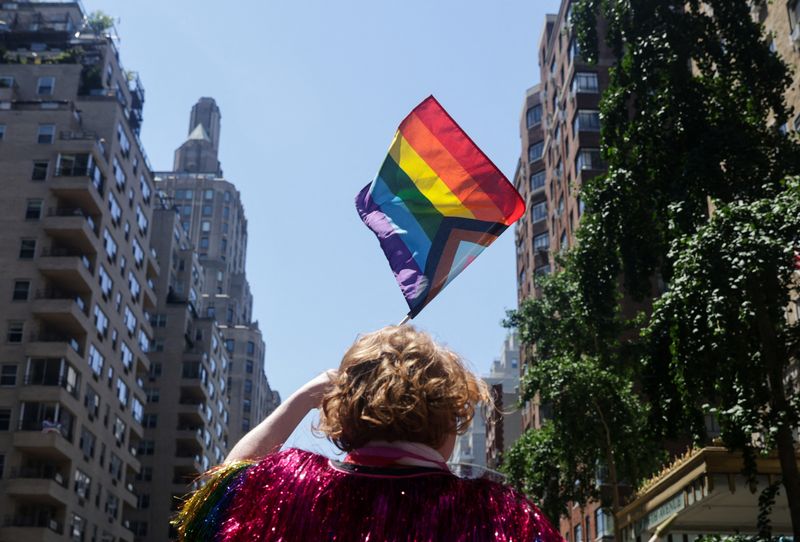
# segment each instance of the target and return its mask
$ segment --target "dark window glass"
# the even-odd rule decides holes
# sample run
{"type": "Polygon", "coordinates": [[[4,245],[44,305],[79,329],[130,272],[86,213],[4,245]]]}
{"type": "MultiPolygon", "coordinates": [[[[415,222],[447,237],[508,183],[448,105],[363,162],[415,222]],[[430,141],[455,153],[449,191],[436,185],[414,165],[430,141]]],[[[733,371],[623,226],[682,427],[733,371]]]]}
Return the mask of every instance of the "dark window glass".
{"type": "Polygon", "coordinates": [[[25,216],[25,220],[37,220],[41,218],[41,214],[42,210],[43,202],[41,199],[32,199],[27,201],[25,216]]]}
{"type": "Polygon", "coordinates": [[[23,331],[24,323],[18,321],[8,322],[7,335],[7,341],[10,343],[21,343],[23,336],[23,331]]]}
{"type": "Polygon", "coordinates": [[[8,431],[10,428],[10,419],[11,413],[10,409],[0,409],[0,431],[8,431]]]}
{"type": "Polygon", "coordinates": [[[30,286],[30,281],[24,280],[19,280],[14,282],[14,288],[12,296],[12,300],[17,301],[23,301],[27,300],[29,296],[30,286]]]}
{"type": "Polygon", "coordinates": [[[36,243],[36,239],[23,239],[20,244],[19,259],[31,259],[35,256],[36,243]]]}
{"type": "Polygon", "coordinates": [[[0,368],[0,386],[15,386],[17,377],[17,364],[3,364],[0,368]]]}
{"type": "Polygon", "coordinates": [[[41,181],[45,180],[47,176],[48,166],[48,161],[44,160],[37,160],[33,162],[33,167],[31,179],[37,181],[41,181]]]}

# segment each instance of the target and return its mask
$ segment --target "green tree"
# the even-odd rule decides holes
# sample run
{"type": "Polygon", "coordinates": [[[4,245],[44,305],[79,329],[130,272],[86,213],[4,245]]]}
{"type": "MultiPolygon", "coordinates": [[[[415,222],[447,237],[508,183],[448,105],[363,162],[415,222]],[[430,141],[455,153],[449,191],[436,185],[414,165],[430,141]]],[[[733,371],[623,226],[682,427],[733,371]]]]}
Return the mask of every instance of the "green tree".
{"type": "Polygon", "coordinates": [[[527,432],[506,456],[504,469],[515,486],[533,496],[554,520],[566,512],[569,501],[584,505],[588,500],[604,498],[615,512],[621,505],[621,487],[628,486],[649,474],[658,466],[661,455],[648,427],[648,406],[633,389],[631,354],[623,342],[615,340],[620,328],[616,324],[601,329],[591,326],[569,256],[564,263],[565,271],[546,279],[542,298],[525,300],[519,309],[510,313],[506,324],[518,328],[523,344],[535,344],[522,384],[522,399],[530,401],[536,396],[550,409],[552,419],[541,429],[527,432]],[[596,483],[599,469],[607,470],[609,492],[603,495],[596,483]],[[603,337],[599,334],[611,330],[616,333],[603,337]]]}
{"type": "Polygon", "coordinates": [[[676,239],[670,256],[674,262],[674,273],[669,290],[655,304],[652,318],[644,335],[657,349],[665,347],[669,350],[671,380],[678,383],[676,399],[691,419],[710,411],[719,419],[723,441],[730,447],[742,449],[751,460],[750,474],[754,474],[752,460],[756,453],[777,449],[796,537],[800,526],[800,485],[792,431],[800,423],[800,397],[797,392],[799,382],[788,376],[788,369],[800,350],[800,323],[789,318],[786,311],[792,306],[791,297],[800,286],[800,272],[795,269],[795,249],[800,246],[800,182],[793,178],[775,198],[721,205],[706,225],[693,234],[676,239]]]}
{"type": "Polygon", "coordinates": [[[114,18],[102,11],[98,10],[91,13],[87,18],[86,25],[90,30],[96,34],[101,34],[105,31],[114,26],[114,18]]]}
{"type": "MultiPolygon", "coordinates": [[[[705,438],[704,414],[714,412],[722,420],[726,445],[755,453],[748,440],[754,430],[763,440],[756,448],[766,449],[774,445],[788,458],[789,428],[796,423],[795,402],[782,379],[797,343],[783,318],[790,285],[786,257],[797,242],[779,222],[779,214],[795,212],[791,202],[799,196],[794,184],[783,181],[800,170],[798,143],[781,129],[793,114],[783,96],[792,79],[785,64],[770,48],[762,27],[750,17],[751,4],[765,4],[763,0],[574,0],[573,20],[584,59],[597,59],[601,38],[609,45],[616,61],[601,103],[602,149],[609,171],[578,186],[587,209],[577,233],[577,245],[564,263],[560,288],[545,287],[542,300],[525,302],[507,323],[520,327],[523,341],[535,345],[532,365],[546,367],[551,373],[525,379],[531,389],[547,390],[575,365],[586,362],[625,389],[613,403],[624,413],[627,405],[644,405],[654,440],[666,438],[705,438]],[[761,222],[742,222],[753,212],[773,229],[761,230],[766,252],[781,245],[782,254],[758,252],[748,260],[747,289],[728,273],[708,287],[710,269],[717,270],[728,247],[745,247],[744,234],[761,222]],[[692,319],[702,315],[716,318],[712,333],[692,319]],[[717,206],[720,216],[709,222],[709,200],[717,206]],[[603,20],[607,35],[597,36],[598,20],[603,20]],[[682,259],[686,250],[695,255],[691,265],[682,259]],[[758,205],[779,205],[771,214],[758,205]],[[563,351],[571,342],[579,352],[563,351]],[[665,291],[679,294],[658,300],[665,291]],[[570,305],[562,297],[574,297],[570,305]]],[[[579,425],[557,425],[555,412],[552,434],[585,444],[576,458],[603,457],[608,445],[575,432],[579,425]]],[[[648,471],[641,456],[614,456],[614,463],[634,484],[648,471]]],[[[796,538],[800,539],[795,476],[787,460],[784,479],[792,510],[796,538]]],[[[619,439],[643,434],[641,418],[630,418],[619,439]]]]}
{"type": "MultiPolygon", "coordinates": [[[[581,194],[590,210],[582,224],[574,261],[590,319],[603,322],[619,318],[621,294],[646,303],[640,322],[649,328],[644,339],[631,345],[641,353],[640,385],[651,406],[651,422],[666,435],[676,435],[685,427],[693,438],[704,439],[703,413],[696,403],[705,401],[724,424],[726,445],[748,451],[751,432],[764,430],[761,449],[774,445],[788,458],[791,441],[790,425],[796,422],[782,382],[793,347],[779,321],[789,293],[785,268],[761,253],[749,261],[747,288],[729,273],[716,276],[713,283],[711,275],[696,276],[691,295],[682,289],[694,269],[684,259],[684,251],[693,251],[697,269],[717,268],[727,244],[745,243],[732,235],[756,227],[745,212],[733,212],[737,205],[755,205],[798,197],[784,178],[799,171],[797,139],[786,136],[781,129],[793,113],[783,98],[791,80],[786,64],[769,49],[769,38],[750,16],[751,4],[764,4],[764,0],[583,0],[575,5],[576,26],[585,57],[597,58],[597,16],[608,22],[607,42],[617,57],[601,106],[603,150],[609,172],[584,184],[581,194]],[[649,301],[666,289],[685,293],[680,305],[676,294],[656,303],[656,319],[649,323],[649,301]],[[735,319],[724,311],[749,311],[750,324],[727,327],[735,319]],[[699,314],[713,316],[715,335],[704,331],[703,323],[689,317],[699,314]],[[711,234],[731,212],[730,236],[711,234]],[[719,207],[720,221],[709,225],[709,198],[719,207]],[[725,355],[710,353],[721,343],[725,355]],[[695,350],[684,348],[693,336],[695,350]],[[759,289],[752,283],[764,280],[759,289]]],[[[800,495],[794,462],[785,460],[784,477],[796,535],[800,539],[800,495]]],[[[795,246],[785,234],[780,240],[784,252],[795,246]]],[[[767,235],[757,241],[769,244],[767,235]]]]}

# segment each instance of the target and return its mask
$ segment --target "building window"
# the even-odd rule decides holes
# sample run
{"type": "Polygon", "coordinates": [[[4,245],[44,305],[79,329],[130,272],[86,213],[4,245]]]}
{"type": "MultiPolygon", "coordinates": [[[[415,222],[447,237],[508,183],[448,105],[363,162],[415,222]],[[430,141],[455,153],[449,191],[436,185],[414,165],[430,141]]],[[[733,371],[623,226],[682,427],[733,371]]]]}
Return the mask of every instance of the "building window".
{"type": "Polygon", "coordinates": [[[583,529],[581,525],[577,525],[574,529],[574,542],[583,542],[583,529]]]}
{"type": "Polygon", "coordinates": [[[613,516],[607,511],[599,507],[595,512],[595,524],[596,538],[613,535],[614,526],[613,523],[613,516]]]}
{"type": "Polygon", "coordinates": [[[546,175],[545,171],[538,171],[540,172],[533,173],[530,177],[530,189],[532,193],[536,191],[544,188],[546,175]]]}
{"type": "Polygon", "coordinates": [[[568,240],[566,230],[562,230],[561,236],[560,239],[560,245],[559,249],[562,251],[567,249],[568,247],[568,240]]]}
{"type": "Polygon", "coordinates": [[[544,147],[544,142],[540,141],[529,146],[528,151],[528,158],[529,162],[533,162],[542,158],[543,151],[544,147]]]}
{"type": "Polygon", "coordinates": [[[157,422],[158,418],[157,414],[151,413],[149,414],[144,414],[142,424],[144,428],[157,428],[157,422]]]}
{"type": "Polygon", "coordinates": [[[543,201],[534,205],[532,209],[532,219],[534,223],[546,220],[547,214],[547,207],[546,202],[543,201]]]}
{"type": "Polygon", "coordinates": [[[255,343],[252,341],[248,341],[247,344],[246,353],[249,355],[254,355],[255,353],[255,343]]]}
{"type": "Polygon", "coordinates": [[[549,237],[548,233],[545,233],[534,236],[533,241],[533,250],[545,250],[549,249],[549,237]]]}
{"type": "Polygon", "coordinates": [[[109,191],[108,207],[111,214],[112,221],[115,225],[119,225],[121,220],[121,208],[115,196],[109,191]]]}
{"type": "Polygon", "coordinates": [[[242,420],[242,431],[246,432],[250,430],[250,421],[249,417],[244,417],[242,420]]]}
{"type": "Polygon", "coordinates": [[[600,149],[580,149],[576,161],[576,170],[579,172],[583,170],[598,170],[604,167],[601,156],[600,149]]]}
{"type": "Polygon", "coordinates": [[[149,225],[149,221],[139,204],[137,204],[136,209],[136,213],[137,225],[141,234],[146,236],[148,231],[149,225]]]}
{"type": "Polygon", "coordinates": [[[589,72],[577,72],[574,77],[572,90],[576,93],[590,93],[595,94],[599,92],[599,86],[597,73],[589,72]]]}
{"type": "Polygon", "coordinates": [[[574,38],[570,41],[569,50],[569,61],[572,62],[580,57],[581,51],[580,53],[580,48],[578,42],[576,38],[574,38]]]}
{"type": "Polygon", "coordinates": [[[11,413],[10,409],[0,409],[0,431],[10,431],[10,425],[11,413]]]}
{"type": "Polygon", "coordinates": [[[19,256],[20,259],[32,259],[35,255],[36,243],[36,239],[22,239],[20,243],[20,247],[19,256]]]}
{"type": "Polygon", "coordinates": [[[252,391],[252,380],[250,379],[246,379],[244,383],[244,392],[247,393],[251,393],[252,391]]]}
{"type": "Polygon", "coordinates": [[[151,440],[140,440],[138,448],[138,453],[141,455],[154,455],[155,442],[151,440]]]}
{"type": "Polygon", "coordinates": [[[30,281],[26,280],[18,280],[14,282],[14,287],[12,295],[12,301],[24,301],[28,300],[30,288],[30,281]]]}
{"type": "Polygon", "coordinates": [[[211,230],[211,222],[206,220],[205,220],[201,222],[201,231],[204,232],[210,232],[211,230]]]}
{"type": "Polygon", "coordinates": [[[43,205],[43,200],[39,199],[29,199],[26,204],[25,219],[28,220],[39,220],[41,217],[43,205]]]}
{"type": "Polygon", "coordinates": [[[160,399],[160,390],[157,388],[146,388],[145,390],[146,398],[148,403],[159,403],[160,399]]]}
{"type": "Polygon", "coordinates": [[[104,311],[100,309],[99,305],[95,304],[93,313],[94,317],[94,324],[99,336],[104,337],[107,335],[108,324],[109,322],[108,318],[104,311]]]}
{"type": "Polygon", "coordinates": [[[39,125],[37,133],[37,142],[41,144],[51,144],[54,142],[55,132],[55,125],[48,124],[46,125],[39,125]]]}
{"type": "Polygon", "coordinates": [[[53,94],[55,82],[55,78],[50,76],[46,76],[44,77],[40,77],[38,78],[36,95],[44,96],[43,95],[49,96],[53,94]]]}
{"type": "MultiPolygon", "coordinates": [[[[90,345],[88,351],[88,363],[91,369],[96,376],[98,376],[101,374],[104,363],[104,356],[98,351],[94,345],[90,345]]],[[[98,399],[98,406],[99,404],[99,397],[98,399]]],[[[87,396],[88,398],[88,391],[87,396]]]]}
{"type": "Polygon", "coordinates": [[[20,321],[12,321],[7,323],[7,342],[12,343],[21,343],[23,338],[24,322],[20,321]]]}
{"type": "Polygon", "coordinates": [[[251,374],[253,373],[253,365],[254,367],[253,361],[248,359],[245,363],[245,367],[246,373],[251,374]]]}
{"type": "Polygon", "coordinates": [[[45,160],[34,160],[33,163],[33,167],[32,171],[31,180],[38,181],[42,181],[46,179],[47,175],[48,168],[49,162],[45,160]]]}
{"type": "Polygon", "coordinates": [[[120,189],[125,187],[127,179],[126,180],[126,175],[119,162],[116,156],[114,156],[112,166],[113,174],[115,178],[116,184],[120,189]]]}
{"type": "Polygon", "coordinates": [[[574,118],[573,125],[573,135],[576,136],[581,131],[596,132],[600,131],[600,118],[599,111],[595,110],[578,110],[574,118]]]}
{"type": "Polygon", "coordinates": [[[17,378],[17,364],[2,364],[0,367],[0,386],[15,386],[17,378]]]}
{"type": "Polygon", "coordinates": [[[199,248],[204,249],[208,249],[209,247],[209,238],[207,237],[202,237],[200,240],[199,244],[199,248]]]}
{"type": "Polygon", "coordinates": [[[122,407],[126,407],[128,402],[128,388],[124,381],[118,377],[117,379],[116,394],[120,404],[122,407]]]}
{"type": "Polygon", "coordinates": [[[0,124],[0,141],[4,140],[5,137],[6,127],[4,124],[0,124]]]}
{"type": "Polygon", "coordinates": [[[533,106],[526,111],[526,124],[529,129],[537,125],[541,122],[542,114],[542,106],[538,104],[533,106]]]}
{"type": "Polygon", "coordinates": [[[118,123],[117,128],[117,134],[120,145],[120,149],[123,156],[128,157],[130,152],[131,145],[129,140],[121,123],[118,123]]]}
{"type": "Polygon", "coordinates": [[[202,216],[212,216],[213,210],[213,209],[211,205],[203,205],[202,208],[202,216]]]}
{"type": "Polygon", "coordinates": [[[3,88],[12,88],[14,85],[14,78],[11,76],[0,76],[0,89],[3,88]]]}

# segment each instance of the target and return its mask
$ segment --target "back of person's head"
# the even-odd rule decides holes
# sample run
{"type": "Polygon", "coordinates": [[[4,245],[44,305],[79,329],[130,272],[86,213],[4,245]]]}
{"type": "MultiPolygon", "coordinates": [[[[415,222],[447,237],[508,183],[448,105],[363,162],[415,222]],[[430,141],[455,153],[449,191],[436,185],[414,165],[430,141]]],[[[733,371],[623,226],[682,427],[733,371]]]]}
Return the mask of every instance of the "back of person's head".
{"type": "Polygon", "coordinates": [[[359,337],[345,354],[331,388],[322,399],[318,429],[327,435],[336,446],[345,451],[356,449],[371,441],[410,441],[438,447],[454,432],[463,433],[475,414],[476,404],[480,401],[492,403],[486,384],[467,370],[456,354],[436,344],[428,334],[406,325],[387,327],[359,337]]]}

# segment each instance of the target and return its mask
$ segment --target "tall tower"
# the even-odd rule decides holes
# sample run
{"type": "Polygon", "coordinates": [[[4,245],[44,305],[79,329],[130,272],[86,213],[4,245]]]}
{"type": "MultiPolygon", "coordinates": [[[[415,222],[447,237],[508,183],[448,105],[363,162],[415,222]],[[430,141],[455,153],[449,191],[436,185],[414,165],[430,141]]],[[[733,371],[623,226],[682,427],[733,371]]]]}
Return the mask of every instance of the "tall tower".
{"type": "MultiPolygon", "coordinates": [[[[204,286],[198,306],[201,316],[216,319],[221,329],[230,362],[227,388],[230,417],[228,440],[230,448],[253,426],[271,412],[279,402],[279,395],[269,387],[264,368],[265,346],[258,324],[252,317],[253,299],[245,270],[248,235],[245,212],[240,193],[234,184],[222,177],[221,168],[214,171],[189,171],[183,170],[154,173],[158,189],[172,200],[182,228],[197,251],[204,274],[204,286]]],[[[219,110],[212,98],[201,98],[193,108],[190,117],[190,128],[197,132],[202,131],[204,144],[210,152],[219,141],[219,110]]],[[[186,142],[176,152],[176,156],[182,155],[186,146],[186,142]]]]}
{"type": "Polygon", "coordinates": [[[219,148],[220,130],[221,112],[214,99],[209,97],[202,97],[198,101],[192,108],[190,116],[189,131],[188,133],[192,133],[198,125],[202,125],[205,131],[212,143],[214,151],[218,153],[219,148]]]}
{"type": "Polygon", "coordinates": [[[214,99],[205,97],[199,100],[193,107],[191,111],[188,135],[187,139],[175,152],[174,164],[173,168],[176,172],[199,173],[212,173],[222,177],[221,167],[218,157],[221,113],[214,99]]]}

